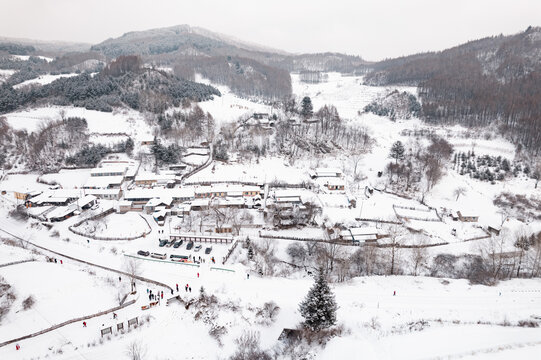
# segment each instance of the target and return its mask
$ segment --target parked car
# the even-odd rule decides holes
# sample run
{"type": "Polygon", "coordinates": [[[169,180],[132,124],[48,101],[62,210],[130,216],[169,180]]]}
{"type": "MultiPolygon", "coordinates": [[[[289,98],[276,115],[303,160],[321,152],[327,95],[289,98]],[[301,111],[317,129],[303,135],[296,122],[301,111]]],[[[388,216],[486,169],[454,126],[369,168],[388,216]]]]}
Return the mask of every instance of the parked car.
{"type": "Polygon", "coordinates": [[[174,248],[178,248],[183,244],[183,240],[181,240],[177,242],[173,245],[174,248]]]}
{"type": "Polygon", "coordinates": [[[163,260],[167,258],[167,256],[164,252],[164,254],[156,253],[151,253],[150,255],[152,258],[161,259],[163,260]]]}
{"type": "Polygon", "coordinates": [[[164,247],[168,242],[167,240],[161,239],[159,241],[159,247],[164,247]]]}
{"type": "Polygon", "coordinates": [[[212,250],[212,247],[207,247],[205,250],[205,254],[210,254],[212,250]]]}
{"type": "Polygon", "coordinates": [[[99,208],[99,204],[97,203],[93,205],[92,205],[90,209],[93,210],[95,210],[99,208]]]}
{"type": "Polygon", "coordinates": [[[168,242],[166,246],[169,247],[173,246],[175,244],[175,240],[172,240],[168,242]]]}
{"type": "Polygon", "coordinates": [[[200,251],[202,247],[202,245],[196,245],[194,249],[194,251],[200,251]]]}
{"type": "Polygon", "coordinates": [[[191,250],[192,249],[194,245],[193,241],[191,241],[187,244],[186,248],[187,250],[191,250]]]}
{"type": "Polygon", "coordinates": [[[146,251],[140,250],[137,252],[138,255],[143,256],[149,256],[150,252],[146,251]]]}

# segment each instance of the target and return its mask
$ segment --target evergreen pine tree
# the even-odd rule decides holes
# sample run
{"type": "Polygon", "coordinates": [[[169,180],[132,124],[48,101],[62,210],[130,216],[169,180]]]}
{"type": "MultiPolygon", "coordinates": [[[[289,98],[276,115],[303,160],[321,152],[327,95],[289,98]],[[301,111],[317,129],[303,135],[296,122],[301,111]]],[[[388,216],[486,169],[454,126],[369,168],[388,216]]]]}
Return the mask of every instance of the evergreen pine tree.
{"type": "Polygon", "coordinates": [[[304,325],[312,331],[318,331],[322,329],[330,327],[336,323],[336,316],[337,306],[334,295],[331,290],[326,280],[323,268],[320,268],[318,275],[312,288],[311,288],[303,302],[299,306],[299,311],[305,320],[304,325]]]}
{"type": "Polygon", "coordinates": [[[301,115],[303,118],[307,119],[313,116],[313,106],[310,97],[307,97],[307,96],[302,99],[301,115]]]}
{"type": "Polygon", "coordinates": [[[403,160],[405,156],[405,148],[401,141],[396,141],[392,146],[389,157],[395,159],[395,163],[397,164],[399,160],[403,160]]]}

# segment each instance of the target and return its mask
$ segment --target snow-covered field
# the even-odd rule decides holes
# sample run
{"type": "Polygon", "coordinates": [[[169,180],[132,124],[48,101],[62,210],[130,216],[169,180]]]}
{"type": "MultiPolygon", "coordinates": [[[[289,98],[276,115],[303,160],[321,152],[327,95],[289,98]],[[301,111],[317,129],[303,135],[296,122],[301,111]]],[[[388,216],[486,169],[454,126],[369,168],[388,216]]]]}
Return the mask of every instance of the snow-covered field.
{"type": "Polygon", "coordinates": [[[77,230],[86,234],[102,237],[118,238],[122,238],[136,236],[140,236],[149,230],[147,223],[136,212],[130,212],[123,214],[114,213],[98,220],[90,220],[80,225],[77,230]]]}
{"type": "Polygon", "coordinates": [[[124,109],[120,111],[115,111],[111,113],[88,110],[84,108],[54,106],[23,110],[11,113],[5,115],[10,126],[17,130],[26,130],[30,132],[36,131],[40,126],[52,121],[60,121],[63,111],[65,117],[82,117],[86,119],[88,124],[88,129],[90,133],[125,133],[129,134],[144,133],[148,126],[144,120],[142,114],[133,110],[124,109]]]}
{"type": "Polygon", "coordinates": [[[44,329],[67,320],[117,306],[117,297],[116,282],[109,284],[99,277],[92,275],[75,265],[69,263],[64,259],[64,264],[41,261],[29,262],[0,268],[0,274],[12,287],[17,298],[7,316],[0,327],[0,342],[8,340],[44,329]],[[22,302],[29,296],[34,296],[36,305],[27,310],[22,309],[22,302]]]}
{"type": "Polygon", "coordinates": [[[1,83],[5,81],[11,76],[15,73],[16,73],[16,70],[4,69],[0,69],[0,83],[1,83]]]}
{"type": "Polygon", "coordinates": [[[198,75],[195,80],[197,82],[209,84],[217,88],[221,93],[221,97],[216,97],[212,100],[199,103],[199,105],[205,112],[209,112],[214,118],[217,124],[218,125],[224,123],[236,121],[240,117],[250,117],[254,112],[261,113],[271,113],[271,107],[269,106],[245,99],[233,94],[227,86],[217,85],[198,75]]]}
{"type": "Polygon", "coordinates": [[[52,75],[50,74],[42,75],[37,78],[28,80],[14,86],[14,88],[18,89],[29,85],[45,85],[50,83],[56,80],[61,78],[77,76],[79,74],[73,73],[69,73],[71,74],[64,74],[52,75]]]}

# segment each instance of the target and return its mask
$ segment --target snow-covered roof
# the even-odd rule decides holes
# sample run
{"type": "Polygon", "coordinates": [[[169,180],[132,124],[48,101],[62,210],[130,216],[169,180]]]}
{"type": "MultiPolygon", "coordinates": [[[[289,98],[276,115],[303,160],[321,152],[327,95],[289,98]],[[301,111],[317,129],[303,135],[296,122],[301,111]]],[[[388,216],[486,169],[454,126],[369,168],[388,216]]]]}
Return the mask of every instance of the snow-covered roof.
{"type": "Polygon", "coordinates": [[[165,204],[169,206],[172,204],[173,200],[173,198],[169,196],[163,196],[165,197],[154,198],[150,199],[145,206],[148,207],[155,207],[162,204],[165,204]]]}
{"type": "Polygon", "coordinates": [[[180,188],[166,189],[161,188],[157,188],[147,189],[137,188],[126,192],[124,198],[127,200],[139,200],[143,199],[149,200],[153,198],[165,198],[170,197],[174,199],[191,199],[195,197],[194,189],[190,187],[184,187],[180,188]]]}
{"type": "Polygon", "coordinates": [[[84,196],[84,197],[77,200],[77,205],[80,207],[82,207],[87,205],[93,201],[97,200],[96,196],[89,194],[87,195],[84,196]]]}
{"type": "Polygon", "coordinates": [[[91,188],[100,189],[105,189],[111,186],[118,186],[123,183],[124,176],[91,176],[87,181],[83,187],[83,188],[88,189],[93,189],[91,188]]]}
{"type": "Polygon", "coordinates": [[[348,230],[344,230],[354,235],[363,235],[374,234],[378,234],[380,233],[379,229],[378,229],[374,227],[357,227],[353,228],[349,228],[348,230]]]}
{"type": "Polygon", "coordinates": [[[61,218],[74,212],[78,209],[76,204],[71,204],[67,206],[58,207],[54,209],[45,216],[49,219],[60,218],[61,218]]]}
{"type": "Polygon", "coordinates": [[[144,173],[136,176],[135,179],[136,182],[141,181],[149,181],[166,182],[170,180],[174,180],[176,175],[172,174],[160,174],[148,173],[144,173]]]}
{"type": "Polygon", "coordinates": [[[469,210],[464,211],[460,210],[456,212],[459,213],[461,217],[479,217],[479,214],[474,213],[469,210]]]}
{"type": "Polygon", "coordinates": [[[340,169],[336,168],[316,168],[311,174],[312,176],[319,177],[336,177],[341,176],[342,172],[340,169]]]}
{"type": "Polygon", "coordinates": [[[205,198],[201,198],[203,199],[196,199],[191,202],[191,206],[194,207],[207,207],[209,204],[209,199],[205,198]]]}
{"type": "Polygon", "coordinates": [[[125,165],[111,165],[107,166],[103,166],[105,167],[91,169],[91,176],[98,176],[102,174],[125,174],[127,166],[125,165]]]}
{"type": "Polygon", "coordinates": [[[86,194],[99,195],[119,195],[119,194],[121,191],[120,187],[116,189],[86,189],[85,192],[86,194]]]}

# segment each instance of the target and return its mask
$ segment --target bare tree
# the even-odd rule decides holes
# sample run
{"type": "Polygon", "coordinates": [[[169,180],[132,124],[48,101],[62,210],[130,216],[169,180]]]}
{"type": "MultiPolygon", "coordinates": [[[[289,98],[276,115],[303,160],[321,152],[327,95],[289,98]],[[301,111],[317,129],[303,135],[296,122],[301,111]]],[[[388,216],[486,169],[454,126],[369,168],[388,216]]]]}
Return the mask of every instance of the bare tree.
{"type": "Polygon", "coordinates": [[[456,201],[458,201],[458,199],[461,195],[465,195],[467,191],[468,190],[464,187],[457,187],[455,190],[454,188],[453,195],[456,196],[455,202],[456,201]]]}
{"type": "Polygon", "coordinates": [[[411,249],[410,258],[412,264],[413,276],[417,276],[419,271],[422,266],[426,265],[427,260],[428,256],[427,248],[425,247],[426,243],[425,238],[415,238],[414,243],[415,247],[411,249]]]}
{"type": "Polygon", "coordinates": [[[388,270],[388,274],[393,275],[397,274],[400,261],[401,252],[402,248],[402,241],[400,229],[396,226],[394,226],[389,229],[389,238],[390,240],[386,249],[387,250],[388,264],[389,268],[388,270]]]}
{"type": "Polygon", "coordinates": [[[360,175],[358,171],[358,167],[363,157],[363,153],[359,151],[355,151],[357,152],[352,152],[349,157],[353,170],[353,176],[355,181],[359,181],[360,179],[360,175]]]}
{"type": "Polygon", "coordinates": [[[131,289],[132,293],[135,289],[135,282],[137,277],[140,276],[141,270],[140,261],[134,258],[129,258],[125,263],[125,268],[130,277],[131,287],[131,289]]]}
{"type": "Polygon", "coordinates": [[[508,239],[510,235],[506,229],[503,229],[498,236],[492,236],[483,243],[481,243],[480,248],[481,257],[486,260],[490,271],[493,278],[496,279],[502,278],[506,275],[504,273],[506,264],[504,254],[505,244],[508,239]]]}
{"type": "Polygon", "coordinates": [[[145,348],[143,346],[140,341],[133,341],[127,346],[126,350],[126,354],[129,360],[144,360],[146,357],[147,352],[145,348]]]}
{"type": "Polygon", "coordinates": [[[523,227],[518,229],[515,235],[515,241],[514,246],[518,249],[519,255],[518,253],[518,258],[517,271],[516,276],[519,277],[521,268],[525,254],[530,249],[533,244],[533,239],[530,237],[526,228],[523,227]]]}

